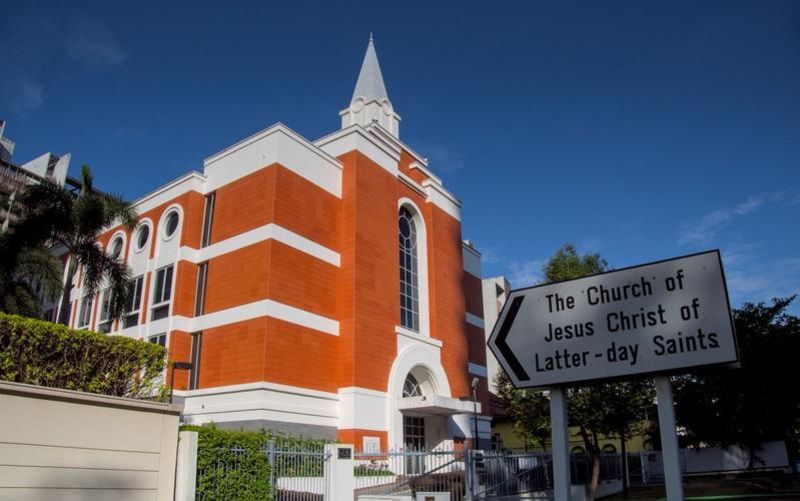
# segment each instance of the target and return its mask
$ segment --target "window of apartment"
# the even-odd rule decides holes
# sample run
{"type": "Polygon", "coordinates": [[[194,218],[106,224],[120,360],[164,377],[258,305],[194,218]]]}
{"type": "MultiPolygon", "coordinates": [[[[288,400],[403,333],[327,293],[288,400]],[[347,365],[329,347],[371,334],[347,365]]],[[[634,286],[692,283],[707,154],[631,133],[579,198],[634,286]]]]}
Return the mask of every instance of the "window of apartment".
{"type": "Polygon", "coordinates": [[[152,320],[156,320],[167,317],[169,313],[173,273],[174,266],[170,265],[156,270],[155,288],[152,311],[152,320]]]}
{"type": "Polygon", "coordinates": [[[159,334],[148,337],[148,340],[150,343],[157,344],[163,347],[166,347],[166,333],[162,333],[160,334],[159,334]]]}
{"type": "Polygon", "coordinates": [[[107,333],[111,331],[112,323],[110,319],[110,310],[112,299],[112,291],[110,287],[102,291],[101,299],[99,320],[98,331],[102,333],[107,333]]]}
{"type": "Polygon", "coordinates": [[[86,328],[89,326],[91,319],[91,314],[93,302],[93,299],[91,295],[85,295],[82,300],[81,300],[77,326],[79,328],[86,328]]]}
{"type": "Polygon", "coordinates": [[[213,192],[206,195],[205,200],[203,224],[202,230],[201,247],[205,247],[210,244],[215,202],[215,197],[216,193],[213,192]]]}
{"type": "Polygon", "coordinates": [[[400,303],[401,326],[414,331],[419,331],[419,288],[417,246],[417,229],[411,212],[404,206],[399,212],[398,224],[399,244],[400,303]]]}
{"type": "Polygon", "coordinates": [[[202,332],[196,332],[192,334],[192,340],[190,362],[192,366],[189,383],[189,389],[191,390],[199,388],[200,360],[200,355],[202,347],[202,332]]]}
{"type": "Polygon", "coordinates": [[[208,262],[202,262],[198,267],[198,274],[196,292],[196,298],[194,315],[199,316],[204,314],[205,305],[206,287],[208,266],[208,262]]]}
{"type": "Polygon", "coordinates": [[[137,325],[139,320],[139,315],[141,303],[144,276],[140,275],[132,280],[129,285],[129,302],[126,309],[127,313],[123,321],[124,327],[129,327],[137,325]]]}

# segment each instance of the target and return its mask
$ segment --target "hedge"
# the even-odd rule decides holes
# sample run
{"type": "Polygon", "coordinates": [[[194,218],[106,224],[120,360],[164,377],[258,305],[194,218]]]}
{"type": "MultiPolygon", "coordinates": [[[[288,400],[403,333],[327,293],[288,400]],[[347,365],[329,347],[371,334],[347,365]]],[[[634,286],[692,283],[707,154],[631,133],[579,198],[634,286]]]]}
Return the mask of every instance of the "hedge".
{"type": "Polygon", "coordinates": [[[167,393],[160,379],[166,365],[166,350],[158,345],[121,336],[100,334],[84,330],[78,331],[69,329],[65,326],[44,321],[0,313],[0,380],[23,383],[123,397],[163,400],[167,393]]]}
{"type": "MultiPolygon", "coordinates": [[[[270,488],[270,466],[267,452],[270,440],[275,443],[275,448],[279,450],[322,450],[327,442],[322,440],[294,437],[266,430],[255,431],[231,430],[222,430],[211,424],[202,426],[188,425],[181,427],[182,431],[198,431],[197,478],[197,486],[196,495],[198,500],[234,499],[239,500],[268,500],[273,498],[270,488]]],[[[321,463],[311,459],[303,460],[301,455],[289,461],[293,469],[287,468],[285,464],[277,464],[281,476],[316,476],[322,474],[321,463]]],[[[278,455],[275,462],[284,463],[286,456],[278,455]]]]}

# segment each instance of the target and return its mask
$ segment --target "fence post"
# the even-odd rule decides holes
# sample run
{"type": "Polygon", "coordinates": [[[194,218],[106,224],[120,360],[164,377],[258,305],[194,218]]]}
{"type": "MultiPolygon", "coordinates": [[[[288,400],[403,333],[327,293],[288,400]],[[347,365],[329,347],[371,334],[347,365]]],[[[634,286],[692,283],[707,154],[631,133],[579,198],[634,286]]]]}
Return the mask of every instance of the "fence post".
{"type": "Polygon", "coordinates": [[[270,470],[269,476],[269,482],[270,492],[274,499],[277,499],[276,491],[275,478],[275,444],[274,440],[270,440],[267,445],[267,457],[270,470]]]}
{"type": "Polygon", "coordinates": [[[473,449],[466,449],[465,461],[466,501],[473,501],[475,492],[474,465],[473,449]]]}
{"type": "Polygon", "coordinates": [[[194,501],[196,493],[197,458],[198,438],[198,432],[190,431],[180,431],[179,435],[176,468],[175,483],[175,501],[194,501]]]}
{"type": "Polygon", "coordinates": [[[355,487],[354,472],[353,445],[331,444],[325,444],[324,479],[326,486],[325,490],[324,501],[353,501],[355,487]]]}

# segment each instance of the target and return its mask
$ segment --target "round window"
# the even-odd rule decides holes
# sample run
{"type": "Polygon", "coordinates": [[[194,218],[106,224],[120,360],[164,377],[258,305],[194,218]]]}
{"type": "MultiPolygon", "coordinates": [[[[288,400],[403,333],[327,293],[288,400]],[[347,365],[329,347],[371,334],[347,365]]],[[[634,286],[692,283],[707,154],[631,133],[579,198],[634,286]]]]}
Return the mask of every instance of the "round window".
{"type": "Polygon", "coordinates": [[[113,242],[111,248],[111,256],[115,258],[119,258],[121,254],[122,250],[123,241],[121,237],[117,237],[113,242]]]}
{"type": "Polygon", "coordinates": [[[148,225],[144,225],[140,227],[140,228],[137,234],[137,249],[141,250],[144,248],[148,241],[150,229],[148,225]]]}
{"type": "Polygon", "coordinates": [[[176,231],[178,227],[179,221],[179,215],[177,211],[173,211],[168,214],[165,225],[164,229],[165,235],[168,238],[172,236],[176,231]]]}

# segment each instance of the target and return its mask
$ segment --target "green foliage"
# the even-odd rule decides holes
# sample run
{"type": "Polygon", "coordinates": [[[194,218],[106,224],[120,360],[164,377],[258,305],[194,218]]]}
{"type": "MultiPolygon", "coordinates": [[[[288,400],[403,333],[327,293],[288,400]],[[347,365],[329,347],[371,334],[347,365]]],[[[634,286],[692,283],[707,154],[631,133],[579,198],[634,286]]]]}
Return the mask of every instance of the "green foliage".
{"type": "Polygon", "coordinates": [[[505,372],[499,371],[495,379],[497,390],[497,396],[506,414],[513,422],[514,433],[520,438],[527,450],[539,447],[546,450],[551,434],[551,424],[549,410],[549,399],[540,392],[532,390],[519,390],[514,387],[505,372]]]}
{"type": "MultiPolygon", "coordinates": [[[[235,430],[222,430],[212,424],[201,426],[189,425],[181,427],[181,431],[198,431],[198,458],[197,499],[234,499],[243,501],[273,499],[269,484],[271,468],[268,458],[268,448],[270,441],[274,442],[277,450],[322,450],[327,442],[322,440],[294,437],[266,430],[253,431],[235,430]]],[[[294,456],[290,462],[282,455],[275,455],[275,466],[282,477],[291,476],[318,476],[322,474],[322,463],[310,457],[294,456]]]]}
{"type": "Polygon", "coordinates": [[[52,246],[62,246],[70,259],[62,295],[60,323],[67,323],[68,303],[75,275],[80,268],[83,272],[83,292],[93,296],[106,279],[112,292],[109,313],[110,319],[117,319],[122,316],[129,298],[129,283],[131,278],[128,266],[119,259],[107,254],[97,242],[98,237],[114,225],[121,224],[133,230],[137,220],[136,210],[119,196],[95,191],[93,187],[93,177],[88,166],[84,165],[82,169],[82,189],[77,197],[63,187],[48,180],[29,186],[22,194],[19,201],[23,216],[13,224],[8,234],[9,251],[3,259],[14,265],[13,258],[26,248],[48,248],[52,246]]]}
{"type": "Polygon", "coordinates": [[[713,368],[696,371],[692,374],[678,378],[674,382],[678,424],[687,428],[686,443],[693,445],[706,444],[722,446],[736,444],[750,451],[752,464],[758,461],[757,452],[761,443],[773,440],[786,440],[794,457],[800,457],[797,447],[798,431],[800,427],[800,392],[797,387],[797,364],[800,357],[800,318],[786,313],[786,309],[795,298],[775,298],[770,305],[764,303],[754,304],[748,303],[733,313],[740,356],[741,368],[728,370],[713,368]]]}
{"type": "Polygon", "coordinates": [[[113,396],[134,398],[163,399],[167,394],[160,381],[166,362],[166,350],[159,345],[120,336],[109,336],[88,331],[76,331],[53,323],[0,313],[0,380],[82,391],[113,396]]]}
{"type": "Polygon", "coordinates": [[[607,267],[607,263],[598,253],[592,254],[579,255],[574,245],[568,243],[557,249],[553,256],[548,260],[543,269],[546,283],[558,282],[573,279],[606,271],[607,267]]]}
{"type": "Polygon", "coordinates": [[[61,263],[45,246],[24,246],[13,241],[7,233],[2,233],[0,239],[0,311],[32,317],[41,317],[40,293],[42,297],[54,298],[61,287],[61,281],[63,270],[61,263]]]}

